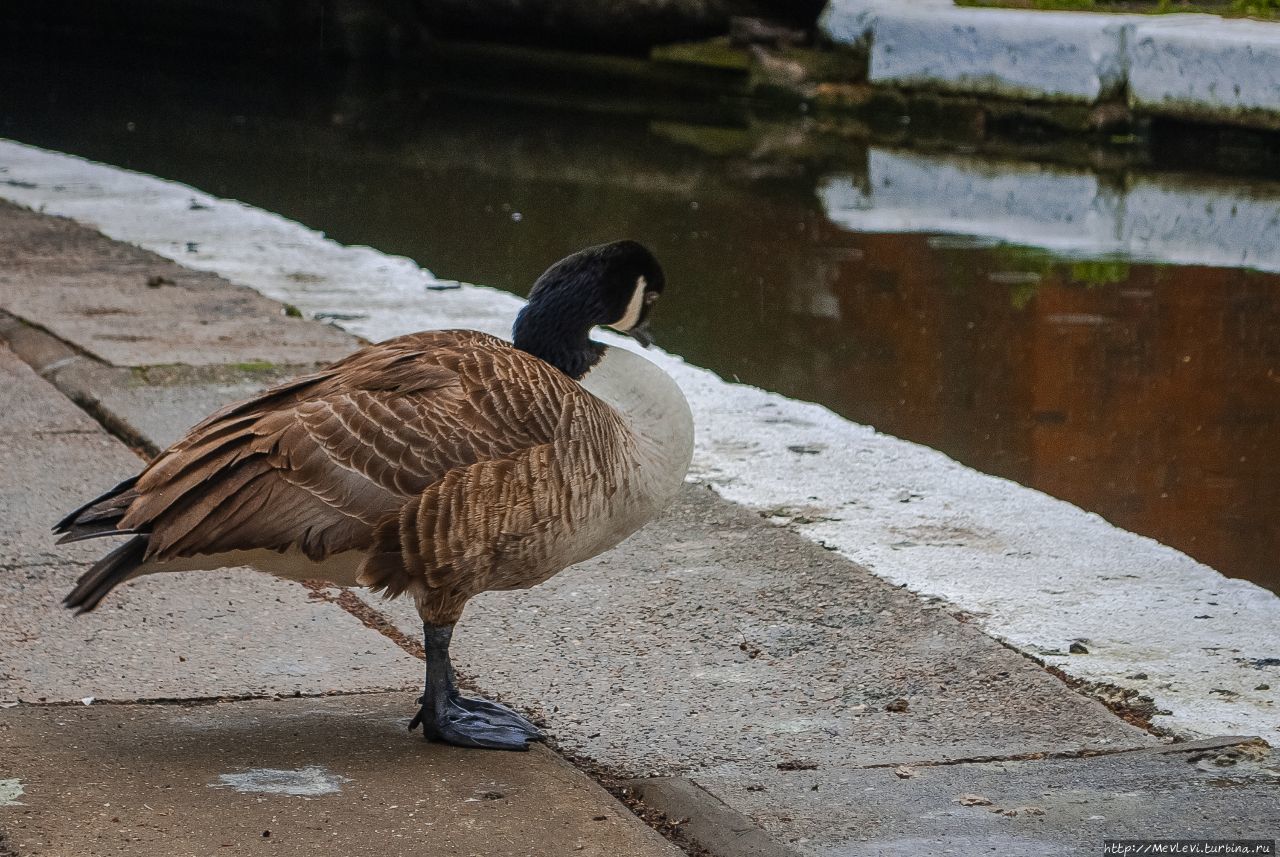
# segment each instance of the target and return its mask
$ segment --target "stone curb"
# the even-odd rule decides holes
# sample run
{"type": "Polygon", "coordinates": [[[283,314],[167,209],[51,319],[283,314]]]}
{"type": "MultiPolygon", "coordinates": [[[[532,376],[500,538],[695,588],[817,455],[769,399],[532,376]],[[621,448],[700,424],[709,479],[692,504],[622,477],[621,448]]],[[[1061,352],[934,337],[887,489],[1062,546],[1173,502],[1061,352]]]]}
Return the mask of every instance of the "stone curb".
{"type": "Polygon", "coordinates": [[[692,781],[681,777],[656,777],[629,781],[626,785],[651,809],[661,813],[672,823],[678,825],[681,838],[712,857],[800,857],[800,853],[777,843],[747,818],[692,781]]]}
{"type": "Polygon", "coordinates": [[[960,7],[948,0],[924,0],[907,4],[884,0],[832,0],[819,23],[822,31],[833,43],[865,51],[868,79],[872,84],[1025,100],[1088,104],[1124,98],[1132,108],[1148,113],[1276,127],[1280,125],[1280,24],[1196,14],[1138,15],[960,7]]]}

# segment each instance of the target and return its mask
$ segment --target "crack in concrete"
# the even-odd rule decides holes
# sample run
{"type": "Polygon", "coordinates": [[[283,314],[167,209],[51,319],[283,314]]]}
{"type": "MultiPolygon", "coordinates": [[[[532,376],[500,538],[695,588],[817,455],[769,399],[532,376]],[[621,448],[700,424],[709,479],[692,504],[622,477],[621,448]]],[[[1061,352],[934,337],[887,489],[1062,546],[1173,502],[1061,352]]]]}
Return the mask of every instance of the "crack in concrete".
{"type": "MultiPolygon", "coordinates": [[[[97,433],[93,430],[89,429],[39,429],[30,432],[28,436],[38,438],[58,436],[78,436],[87,435],[91,436],[97,433]]],[[[8,433],[0,433],[1,436],[8,433]]]]}
{"type": "Polygon", "coordinates": [[[0,562],[0,572],[21,572],[21,571],[71,567],[82,568],[87,568],[91,563],[69,560],[62,560],[50,557],[50,559],[19,562],[0,562]]]}
{"type": "Polygon", "coordinates": [[[301,585],[312,593],[311,598],[335,604],[357,619],[365,626],[387,638],[408,654],[425,662],[425,652],[422,644],[402,632],[380,612],[360,599],[348,589],[334,586],[323,581],[301,581],[301,585]]]}
{"type": "Polygon", "coordinates": [[[902,761],[870,764],[858,767],[865,770],[876,769],[944,767],[971,764],[1073,759],[1085,759],[1139,753],[1183,753],[1232,747],[1259,741],[1255,736],[1223,736],[1198,741],[1180,742],[1156,746],[1143,746],[1106,749],[1083,749],[1072,751],[1049,751],[1004,755],[980,756],[934,761],[902,761]]]}
{"type": "MultiPolygon", "coordinates": [[[[1158,726],[1152,722],[1152,716],[1169,713],[1160,710],[1152,698],[1111,683],[1091,681],[1074,677],[1030,652],[1017,647],[992,634],[986,633],[990,638],[1005,648],[1031,661],[1075,692],[1098,702],[1120,719],[1157,737],[1170,738],[1173,734],[1171,730],[1158,726]]],[[[952,617],[961,622],[967,621],[959,613],[951,612],[952,617]]]]}
{"type": "Polygon", "coordinates": [[[1149,747],[1126,747],[1113,749],[1083,749],[1068,751],[1044,751],[1002,755],[978,756],[939,760],[883,762],[860,766],[860,769],[892,769],[900,767],[915,768],[957,766],[955,765],[1035,761],[1057,759],[1079,759],[1115,755],[1153,749],[1149,747]]]}
{"type": "Polygon", "coordinates": [[[4,310],[0,310],[0,338],[22,361],[76,405],[112,436],[123,442],[144,461],[154,457],[161,451],[154,443],[138,434],[129,426],[105,408],[92,392],[64,381],[60,371],[84,359],[102,367],[106,365],[91,354],[42,327],[4,310]]]}
{"type": "MultiPolygon", "coordinates": [[[[410,688],[399,687],[354,691],[297,692],[285,695],[270,693],[253,693],[198,697],[145,697],[130,699],[111,699],[95,698],[91,705],[122,706],[148,705],[192,707],[261,700],[314,699],[337,697],[355,697],[410,692],[416,689],[416,684],[410,688]]],[[[19,706],[53,708],[83,706],[82,700],[60,700],[44,702],[16,699],[19,706]]]]}

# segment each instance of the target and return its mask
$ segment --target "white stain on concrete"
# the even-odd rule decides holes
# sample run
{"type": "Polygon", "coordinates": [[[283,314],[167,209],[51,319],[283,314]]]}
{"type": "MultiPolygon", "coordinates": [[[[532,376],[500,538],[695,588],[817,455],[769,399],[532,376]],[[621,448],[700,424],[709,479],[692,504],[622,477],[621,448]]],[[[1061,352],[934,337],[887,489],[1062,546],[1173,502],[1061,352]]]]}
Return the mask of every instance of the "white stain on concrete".
{"type": "MultiPolygon", "coordinates": [[[[1183,735],[1255,734],[1280,744],[1274,692],[1257,688],[1280,686],[1280,668],[1265,660],[1280,652],[1280,598],[1252,584],[1227,578],[1171,548],[1114,527],[1095,515],[1022,486],[974,471],[930,449],[848,422],[824,408],[724,380],[655,349],[645,353],[675,377],[688,394],[698,427],[693,477],[710,483],[726,498],[757,509],[804,508],[815,522],[796,529],[918,593],[938,596],[971,613],[987,632],[1080,678],[1140,689],[1172,713],[1155,720],[1183,735]],[[905,530],[942,527],[949,533],[948,545],[896,549],[905,530]],[[1089,656],[1064,655],[1071,640],[1089,639],[1089,656]],[[796,445],[821,450],[820,454],[796,455],[796,445]]],[[[1,197],[95,226],[111,237],[137,244],[189,266],[209,270],[315,315],[332,312],[350,331],[376,340],[424,328],[469,327],[505,336],[522,302],[510,294],[476,286],[429,292],[432,276],[411,262],[361,247],[345,247],[279,216],[162,180],[0,140],[1,197]]]]}
{"type": "Polygon", "coordinates": [[[24,787],[21,781],[16,778],[8,778],[6,779],[0,779],[0,807],[17,806],[25,805],[19,799],[24,793],[24,787]]]}
{"type": "Polygon", "coordinates": [[[320,766],[309,766],[292,770],[263,768],[219,775],[219,782],[210,786],[216,788],[227,787],[241,793],[254,793],[312,797],[340,793],[343,783],[350,782],[350,778],[335,774],[320,766]]]}

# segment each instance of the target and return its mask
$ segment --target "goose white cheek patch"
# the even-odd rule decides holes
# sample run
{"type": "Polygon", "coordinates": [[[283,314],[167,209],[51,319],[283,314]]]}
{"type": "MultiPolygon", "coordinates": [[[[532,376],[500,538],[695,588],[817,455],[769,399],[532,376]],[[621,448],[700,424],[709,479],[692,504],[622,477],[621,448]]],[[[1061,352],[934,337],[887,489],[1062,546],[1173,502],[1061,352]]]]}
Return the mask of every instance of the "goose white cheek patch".
{"type": "Polygon", "coordinates": [[[637,279],[636,287],[623,317],[616,323],[610,326],[621,331],[631,330],[638,321],[643,307],[647,284],[646,278],[642,276],[637,279]]]}

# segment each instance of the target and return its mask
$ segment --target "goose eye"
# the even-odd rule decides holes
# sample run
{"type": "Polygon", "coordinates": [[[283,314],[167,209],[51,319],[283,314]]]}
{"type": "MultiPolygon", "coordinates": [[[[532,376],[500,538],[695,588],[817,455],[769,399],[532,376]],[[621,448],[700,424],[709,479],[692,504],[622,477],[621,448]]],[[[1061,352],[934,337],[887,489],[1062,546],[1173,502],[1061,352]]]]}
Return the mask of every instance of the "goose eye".
{"type": "Polygon", "coordinates": [[[660,293],[655,291],[645,292],[643,300],[645,306],[647,307],[652,305],[656,302],[660,295],[660,293]]]}

